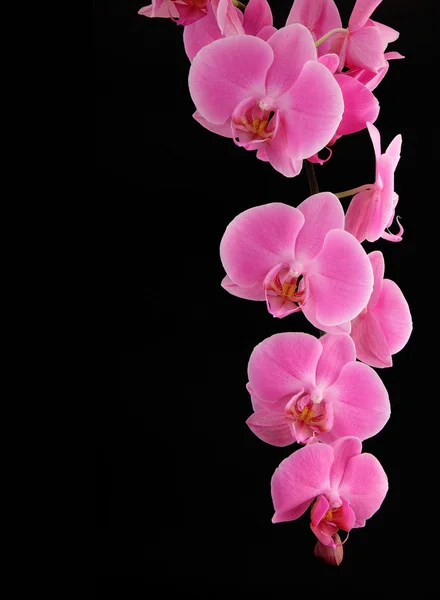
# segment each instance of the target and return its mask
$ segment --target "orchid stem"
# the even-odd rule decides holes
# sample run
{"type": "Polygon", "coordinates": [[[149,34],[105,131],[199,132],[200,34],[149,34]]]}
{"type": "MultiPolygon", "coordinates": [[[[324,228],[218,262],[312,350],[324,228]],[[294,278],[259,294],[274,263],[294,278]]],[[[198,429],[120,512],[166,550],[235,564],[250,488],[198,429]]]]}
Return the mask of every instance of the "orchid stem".
{"type": "Polygon", "coordinates": [[[316,175],[313,164],[309,161],[305,159],[305,168],[308,180],[311,195],[318,193],[319,193],[319,189],[317,180],[316,175]]]}
{"type": "Polygon", "coordinates": [[[242,10],[244,10],[246,7],[247,6],[238,0],[232,0],[233,5],[238,8],[242,10]]]}
{"type": "Polygon", "coordinates": [[[348,29],[340,28],[335,28],[327,33],[315,42],[315,47],[318,47],[329,38],[334,35],[338,33],[346,33],[348,29]]]}
{"type": "Polygon", "coordinates": [[[344,198],[346,197],[355,195],[357,193],[362,191],[366,191],[370,190],[373,186],[372,184],[368,184],[361,186],[342,192],[333,194],[335,195],[339,198],[344,198]]]}

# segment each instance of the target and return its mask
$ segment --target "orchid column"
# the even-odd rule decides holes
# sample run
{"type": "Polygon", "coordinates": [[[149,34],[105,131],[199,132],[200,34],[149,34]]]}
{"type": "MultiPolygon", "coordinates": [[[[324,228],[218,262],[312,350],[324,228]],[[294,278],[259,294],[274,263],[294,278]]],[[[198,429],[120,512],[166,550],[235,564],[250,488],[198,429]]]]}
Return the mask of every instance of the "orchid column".
{"type": "Polygon", "coordinates": [[[316,537],[315,555],[336,566],[343,560],[342,546],[352,528],[361,527],[379,509],[388,489],[387,477],[377,458],[362,451],[362,442],[382,431],[390,416],[390,398],[375,368],[392,367],[392,357],[407,344],[412,326],[408,304],[396,283],[384,278],[384,254],[363,244],[382,240],[402,242],[403,226],[394,234],[387,229],[393,226],[398,196],[394,189],[394,175],[400,156],[402,140],[398,134],[382,154],[379,130],[373,125],[379,113],[379,104],[373,92],[388,71],[390,60],[404,57],[386,47],[398,38],[398,32],[370,18],[381,0],[356,0],[347,27],[343,26],[334,0],[295,0],[285,25],[276,31],[267,0],[250,0],[246,5],[235,0],[155,0],[139,13],[149,17],[169,18],[184,26],[184,47],[191,64],[189,71],[189,91],[195,107],[194,119],[209,131],[231,139],[236,146],[255,153],[258,159],[268,163],[282,176],[291,178],[330,160],[340,138],[368,128],[376,160],[373,182],[335,194],[329,191],[314,194],[301,202],[277,198],[275,189],[270,202],[249,209],[234,217],[220,241],[220,258],[225,270],[222,288],[241,299],[264,302],[260,318],[286,318],[286,332],[273,335],[256,346],[249,359],[247,385],[253,410],[246,424],[266,444],[284,447],[299,444],[274,472],[271,484],[275,523],[294,520],[310,509],[311,530],[316,537]],[[290,330],[301,325],[301,318],[300,313],[317,329],[316,336],[290,330]],[[354,197],[344,210],[340,199],[354,197]]]}

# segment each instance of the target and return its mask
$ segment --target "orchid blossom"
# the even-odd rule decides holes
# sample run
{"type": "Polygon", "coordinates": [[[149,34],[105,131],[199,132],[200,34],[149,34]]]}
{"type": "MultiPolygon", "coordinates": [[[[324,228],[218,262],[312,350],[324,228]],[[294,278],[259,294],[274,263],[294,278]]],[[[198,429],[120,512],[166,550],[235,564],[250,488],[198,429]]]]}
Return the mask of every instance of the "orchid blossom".
{"type": "Polygon", "coordinates": [[[289,332],[272,335],[256,346],[251,355],[248,366],[249,386],[254,412],[246,423],[261,440],[276,446],[285,446],[294,442],[309,443],[318,441],[331,442],[340,437],[352,435],[364,440],[378,433],[389,419],[390,407],[387,391],[378,375],[371,367],[356,361],[355,345],[349,335],[326,334],[319,339],[306,333],[289,332]]]}
{"type": "Polygon", "coordinates": [[[194,116],[206,128],[227,137],[232,137],[237,145],[249,150],[257,150],[257,157],[271,163],[273,167],[287,177],[296,176],[301,170],[302,160],[320,151],[336,131],[341,120],[344,106],[341,90],[328,68],[318,62],[316,50],[312,35],[305,27],[298,23],[283,28],[272,35],[268,41],[249,35],[237,35],[216,40],[201,49],[194,58],[189,75],[189,89],[197,110],[194,116]]]}
{"type": "Polygon", "coordinates": [[[219,27],[222,34],[227,35],[232,35],[240,33],[241,29],[241,14],[239,10],[235,8],[232,0],[152,0],[152,4],[142,8],[137,13],[141,15],[152,18],[170,18],[180,25],[188,26],[207,17],[209,6],[211,6],[219,27]]]}
{"type": "Polygon", "coordinates": [[[392,355],[400,351],[407,343],[412,331],[412,322],[410,310],[401,290],[392,280],[384,279],[384,273],[385,267],[383,255],[380,251],[373,251],[368,256],[373,269],[374,277],[373,292],[367,305],[360,314],[351,324],[351,336],[355,344],[357,358],[367,364],[377,368],[392,367],[392,355]]]}
{"type": "Polygon", "coordinates": [[[339,200],[330,192],[322,192],[309,197],[296,208],[282,203],[273,203],[251,208],[238,215],[227,227],[220,244],[220,256],[227,275],[221,285],[233,295],[252,300],[266,300],[268,310],[274,316],[280,318],[301,310],[312,324],[325,331],[337,333],[350,332],[350,322],[367,303],[372,291],[373,277],[371,265],[363,248],[352,235],[344,230],[344,214],[339,200]]]}
{"type": "Polygon", "coordinates": [[[402,139],[401,135],[396,136],[390,144],[384,154],[381,154],[381,146],[380,133],[374,125],[367,123],[367,127],[372,141],[376,160],[376,176],[374,184],[368,184],[352,190],[337,195],[341,197],[354,194],[346,213],[345,228],[361,242],[365,240],[373,242],[380,238],[397,243],[402,240],[403,227],[399,222],[399,231],[396,235],[386,231],[391,225],[394,219],[395,211],[399,196],[394,192],[394,173],[400,158],[402,139]]]}
{"type": "Polygon", "coordinates": [[[368,519],[380,508],[388,489],[388,481],[384,470],[379,461],[371,454],[361,453],[362,447],[361,441],[355,437],[348,436],[339,439],[331,444],[316,443],[301,448],[282,461],[272,476],[271,485],[272,497],[275,513],[271,522],[276,523],[294,520],[301,516],[313,502],[311,517],[311,529],[321,543],[326,546],[337,547],[333,537],[340,529],[349,532],[352,528],[363,527],[368,519]]]}

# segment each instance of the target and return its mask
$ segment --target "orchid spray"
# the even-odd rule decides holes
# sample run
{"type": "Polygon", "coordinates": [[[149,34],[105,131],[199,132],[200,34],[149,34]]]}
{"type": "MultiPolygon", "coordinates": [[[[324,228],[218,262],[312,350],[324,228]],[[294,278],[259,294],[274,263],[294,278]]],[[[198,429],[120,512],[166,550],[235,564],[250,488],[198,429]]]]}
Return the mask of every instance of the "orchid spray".
{"type": "Polygon", "coordinates": [[[263,302],[272,317],[286,318],[286,333],[278,333],[260,342],[249,358],[247,387],[253,411],[247,420],[248,428],[265,443],[277,446],[302,445],[282,461],[272,476],[273,523],[295,520],[309,510],[311,532],[316,536],[315,555],[331,565],[339,565],[343,558],[343,545],[352,528],[361,527],[381,506],[388,489],[388,478],[376,457],[363,451],[361,442],[377,434],[386,425],[391,413],[389,395],[375,368],[392,367],[392,356],[403,348],[411,335],[412,323],[409,307],[397,283],[384,278],[385,266],[383,252],[361,246],[366,241],[402,242],[403,228],[397,216],[398,231],[393,231],[398,196],[394,189],[394,174],[400,158],[402,137],[398,134],[383,152],[379,131],[373,124],[379,113],[379,104],[373,92],[390,68],[389,61],[404,57],[387,47],[400,36],[396,30],[371,18],[381,0],[356,0],[345,28],[334,0],[295,0],[284,26],[276,30],[268,0],[156,0],[139,10],[140,16],[169,18],[184,26],[184,48],[189,60],[189,92],[195,105],[194,124],[226,138],[269,164],[284,177],[294,178],[305,168],[312,195],[295,206],[274,200],[241,212],[227,226],[220,242],[220,258],[225,271],[222,287],[237,298],[263,302]],[[328,162],[339,138],[368,128],[376,161],[374,181],[341,193],[319,192],[313,165],[328,162]],[[291,330],[300,311],[317,330],[317,336],[291,330]],[[353,197],[344,210],[340,199],[353,197]]]}

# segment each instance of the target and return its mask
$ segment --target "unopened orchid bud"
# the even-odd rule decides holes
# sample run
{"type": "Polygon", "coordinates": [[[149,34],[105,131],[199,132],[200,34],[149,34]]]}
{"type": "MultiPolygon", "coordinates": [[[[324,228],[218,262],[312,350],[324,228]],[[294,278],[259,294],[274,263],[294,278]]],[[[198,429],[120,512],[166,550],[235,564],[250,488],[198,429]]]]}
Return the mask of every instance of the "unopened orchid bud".
{"type": "Polygon", "coordinates": [[[333,566],[339,566],[343,559],[343,548],[341,540],[339,535],[336,532],[332,537],[332,538],[337,547],[334,548],[323,544],[319,541],[317,542],[314,549],[314,556],[323,560],[327,564],[333,566]]]}

